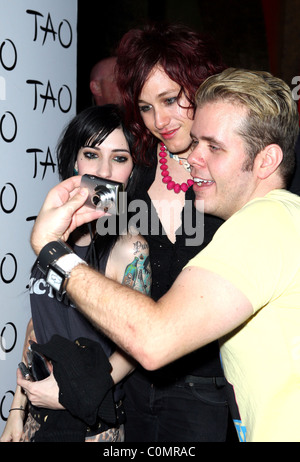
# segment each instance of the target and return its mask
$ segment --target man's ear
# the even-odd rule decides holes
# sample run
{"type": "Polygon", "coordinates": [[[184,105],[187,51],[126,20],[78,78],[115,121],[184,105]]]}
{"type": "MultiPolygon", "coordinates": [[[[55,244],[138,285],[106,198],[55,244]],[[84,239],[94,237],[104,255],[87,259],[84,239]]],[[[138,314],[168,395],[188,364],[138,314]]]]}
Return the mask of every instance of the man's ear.
{"type": "Polygon", "coordinates": [[[93,95],[99,96],[101,93],[100,83],[98,81],[94,80],[93,80],[91,81],[90,82],[90,90],[93,95]]]}
{"type": "Polygon", "coordinates": [[[277,170],[281,163],[283,158],[283,154],[282,150],[279,145],[275,144],[270,144],[263,149],[257,156],[257,161],[258,177],[261,179],[266,179],[277,170]]]}

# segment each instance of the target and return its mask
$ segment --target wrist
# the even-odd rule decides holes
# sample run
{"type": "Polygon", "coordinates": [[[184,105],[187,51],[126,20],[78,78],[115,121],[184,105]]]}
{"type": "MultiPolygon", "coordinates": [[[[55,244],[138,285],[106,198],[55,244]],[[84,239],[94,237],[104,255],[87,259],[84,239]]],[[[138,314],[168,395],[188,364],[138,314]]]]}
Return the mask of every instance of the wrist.
{"type": "MultiPolygon", "coordinates": [[[[42,250],[47,244],[48,243],[55,240],[56,238],[54,235],[50,242],[49,239],[46,240],[36,232],[34,227],[31,234],[30,241],[31,246],[35,254],[38,256],[42,250]]],[[[39,219],[39,217],[38,216],[36,222],[37,223],[39,219]]]]}
{"type": "Polygon", "coordinates": [[[39,268],[45,276],[47,274],[50,265],[58,261],[61,257],[65,255],[74,253],[70,246],[69,246],[64,242],[60,240],[55,240],[57,241],[52,241],[48,243],[43,247],[39,253],[37,263],[39,268]]]}
{"type": "Polygon", "coordinates": [[[86,265],[86,262],[76,255],[68,245],[62,241],[53,241],[44,246],[41,251],[38,258],[38,268],[45,274],[47,283],[61,296],[65,294],[69,278],[73,269],[80,264],[86,265]]]}
{"type": "Polygon", "coordinates": [[[8,411],[10,412],[12,411],[16,411],[25,412],[25,407],[24,409],[21,405],[20,407],[13,407],[8,411]]]}
{"type": "Polygon", "coordinates": [[[23,390],[21,386],[19,385],[17,385],[15,392],[14,398],[11,404],[11,408],[21,408],[25,410],[27,405],[28,400],[26,395],[25,395],[23,390]]]}
{"type": "Polygon", "coordinates": [[[11,406],[9,410],[9,414],[12,410],[13,413],[17,413],[26,412],[27,402],[27,397],[22,391],[22,390],[19,385],[18,385],[16,390],[14,399],[11,404],[11,406]]]}

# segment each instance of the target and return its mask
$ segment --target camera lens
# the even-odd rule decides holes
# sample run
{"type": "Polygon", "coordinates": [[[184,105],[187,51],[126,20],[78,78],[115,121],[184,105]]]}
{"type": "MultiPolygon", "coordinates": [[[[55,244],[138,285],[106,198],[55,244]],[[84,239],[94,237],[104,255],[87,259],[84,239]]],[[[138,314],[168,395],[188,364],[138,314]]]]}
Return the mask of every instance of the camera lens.
{"type": "Polygon", "coordinates": [[[93,204],[98,208],[100,208],[106,212],[107,212],[112,205],[113,205],[115,196],[114,195],[112,191],[106,187],[101,185],[98,185],[95,189],[95,193],[92,197],[91,199],[93,204]]]}
{"type": "Polygon", "coordinates": [[[100,198],[98,194],[95,194],[92,198],[92,200],[91,198],[93,204],[97,207],[98,203],[99,205],[100,199],[100,198]]]}

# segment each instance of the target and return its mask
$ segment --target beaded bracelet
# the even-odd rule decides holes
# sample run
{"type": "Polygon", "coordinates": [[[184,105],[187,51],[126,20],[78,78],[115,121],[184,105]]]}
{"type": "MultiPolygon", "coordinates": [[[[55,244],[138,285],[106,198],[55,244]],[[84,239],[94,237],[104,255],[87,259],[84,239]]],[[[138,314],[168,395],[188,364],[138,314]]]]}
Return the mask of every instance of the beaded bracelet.
{"type": "Polygon", "coordinates": [[[24,411],[26,410],[22,407],[18,408],[12,408],[8,411],[10,412],[15,410],[19,410],[24,411]]]}

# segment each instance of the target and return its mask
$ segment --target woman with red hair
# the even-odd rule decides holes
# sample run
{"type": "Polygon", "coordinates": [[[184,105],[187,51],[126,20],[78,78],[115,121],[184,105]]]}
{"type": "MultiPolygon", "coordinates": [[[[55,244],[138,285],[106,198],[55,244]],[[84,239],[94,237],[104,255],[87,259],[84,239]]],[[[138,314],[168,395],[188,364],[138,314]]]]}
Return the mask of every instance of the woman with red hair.
{"type": "MultiPolygon", "coordinates": [[[[200,84],[210,75],[221,72],[224,67],[218,54],[211,42],[185,26],[159,24],[131,30],[121,39],[117,53],[116,80],[125,105],[127,122],[136,139],[133,154],[136,163],[145,166],[137,196],[148,205],[148,227],[146,231],[141,230],[149,244],[152,270],[152,296],[156,301],[168,290],[185,264],[208,243],[221,223],[220,219],[204,215],[205,233],[203,223],[203,215],[196,212],[194,205],[193,181],[190,175],[188,160],[192,142],[190,134],[195,109],[194,96],[200,84]]],[[[125,386],[126,399],[124,403],[127,417],[125,429],[125,441],[174,442],[225,441],[227,428],[228,408],[226,397],[226,384],[220,363],[218,343],[215,342],[157,371],[149,372],[140,367],[127,379],[125,386]]]]}

